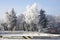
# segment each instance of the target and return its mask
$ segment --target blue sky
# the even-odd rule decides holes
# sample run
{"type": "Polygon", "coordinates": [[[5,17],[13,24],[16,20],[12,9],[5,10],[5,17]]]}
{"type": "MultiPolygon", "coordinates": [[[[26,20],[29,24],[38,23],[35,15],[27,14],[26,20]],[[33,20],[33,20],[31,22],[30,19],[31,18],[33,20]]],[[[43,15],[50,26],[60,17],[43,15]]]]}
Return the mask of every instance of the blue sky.
{"type": "Polygon", "coordinates": [[[46,14],[55,15],[60,15],[60,0],[0,0],[0,18],[3,16],[5,12],[12,8],[14,8],[17,14],[19,14],[25,11],[26,9],[27,4],[28,5],[33,5],[31,4],[35,3],[39,4],[39,10],[41,8],[45,10],[46,12],[46,14]]]}

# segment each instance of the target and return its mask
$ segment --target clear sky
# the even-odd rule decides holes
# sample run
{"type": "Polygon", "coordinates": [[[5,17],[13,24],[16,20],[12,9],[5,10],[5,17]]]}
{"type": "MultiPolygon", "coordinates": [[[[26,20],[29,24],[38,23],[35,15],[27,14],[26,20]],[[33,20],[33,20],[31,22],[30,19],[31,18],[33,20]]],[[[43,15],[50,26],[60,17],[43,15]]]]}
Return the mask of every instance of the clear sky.
{"type": "Polygon", "coordinates": [[[39,4],[39,8],[41,8],[45,10],[47,14],[56,15],[60,15],[60,0],[0,0],[0,19],[4,14],[5,12],[12,8],[14,8],[17,14],[19,14],[23,12],[25,11],[23,10],[25,10],[27,5],[33,5],[31,4],[35,3],[39,4]]]}

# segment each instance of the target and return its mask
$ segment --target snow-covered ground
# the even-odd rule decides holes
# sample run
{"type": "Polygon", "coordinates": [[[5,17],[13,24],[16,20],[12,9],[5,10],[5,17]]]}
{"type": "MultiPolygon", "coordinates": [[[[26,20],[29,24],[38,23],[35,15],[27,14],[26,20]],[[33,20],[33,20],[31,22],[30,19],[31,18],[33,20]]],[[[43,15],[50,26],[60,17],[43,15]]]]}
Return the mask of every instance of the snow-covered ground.
{"type": "Polygon", "coordinates": [[[29,31],[30,32],[26,31],[3,31],[2,34],[6,36],[6,35],[10,36],[14,35],[13,36],[15,35],[16,37],[17,35],[20,36],[60,36],[60,34],[52,34],[39,32],[35,32],[29,31]]]}
{"type": "MultiPolygon", "coordinates": [[[[5,32],[1,32],[3,33],[2,36],[2,37],[4,40],[9,38],[10,39],[26,39],[22,37],[24,36],[27,37],[29,36],[33,39],[38,39],[42,40],[47,39],[52,40],[50,39],[57,40],[55,39],[59,40],[60,38],[60,34],[53,34],[43,33],[37,32],[33,32],[29,31],[31,32],[21,31],[3,31],[5,32]]],[[[29,37],[29,39],[30,39],[30,38],[29,37]]]]}

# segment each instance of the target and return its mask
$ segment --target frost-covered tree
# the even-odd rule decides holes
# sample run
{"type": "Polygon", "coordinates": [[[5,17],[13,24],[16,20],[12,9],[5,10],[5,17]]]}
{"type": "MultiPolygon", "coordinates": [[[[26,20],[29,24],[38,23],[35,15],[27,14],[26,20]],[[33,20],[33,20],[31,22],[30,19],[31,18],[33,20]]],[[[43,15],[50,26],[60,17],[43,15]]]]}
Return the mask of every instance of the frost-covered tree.
{"type": "Polygon", "coordinates": [[[0,31],[4,31],[4,28],[2,24],[3,23],[3,19],[1,17],[0,22],[0,31]]]}
{"type": "Polygon", "coordinates": [[[38,18],[38,13],[37,4],[35,3],[31,6],[27,6],[27,9],[24,16],[25,16],[25,20],[28,25],[27,26],[27,30],[31,30],[35,27],[33,25],[38,23],[38,19],[37,16],[38,18]]]}
{"type": "Polygon", "coordinates": [[[16,30],[23,30],[24,22],[24,16],[25,15],[21,14],[17,17],[17,25],[16,30]]]}
{"type": "Polygon", "coordinates": [[[37,4],[35,3],[31,6],[27,6],[27,9],[25,15],[25,19],[26,23],[31,23],[33,21],[34,23],[34,21],[38,15],[38,13],[37,4]]]}
{"type": "Polygon", "coordinates": [[[47,15],[48,25],[48,27],[56,27],[57,26],[56,23],[55,17],[50,15],[47,15]]]}
{"type": "Polygon", "coordinates": [[[5,31],[8,30],[8,26],[7,28],[9,21],[8,23],[8,19],[9,17],[8,12],[6,12],[3,20],[4,21],[1,25],[3,26],[5,31]]]}
{"type": "Polygon", "coordinates": [[[5,22],[7,25],[8,30],[13,30],[14,29],[16,25],[17,19],[16,13],[15,12],[13,7],[12,10],[10,12],[6,12],[5,21],[5,22]]]}

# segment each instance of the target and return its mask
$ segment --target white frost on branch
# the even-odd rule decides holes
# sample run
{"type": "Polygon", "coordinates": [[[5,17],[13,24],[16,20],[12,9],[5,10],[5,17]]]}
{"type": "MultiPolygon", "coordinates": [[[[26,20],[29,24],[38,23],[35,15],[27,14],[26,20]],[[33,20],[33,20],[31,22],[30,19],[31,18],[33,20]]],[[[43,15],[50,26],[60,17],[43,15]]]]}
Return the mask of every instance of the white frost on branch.
{"type": "Polygon", "coordinates": [[[25,21],[26,21],[26,23],[29,23],[29,24],[33,22],[33,23],[37,23],[38,22],[38,18],[37,18],[38,17],[38,7],[37,7],[37,4],[35,3],[32,6],[27,6],[27,10],[25,11],[25,21]],[[36,18],[37,18],[37,19],[36,18]]]}

